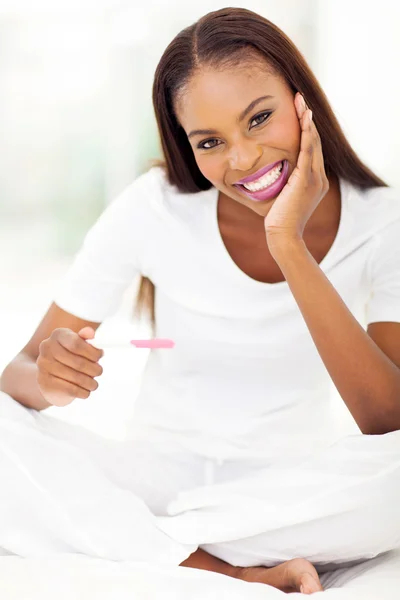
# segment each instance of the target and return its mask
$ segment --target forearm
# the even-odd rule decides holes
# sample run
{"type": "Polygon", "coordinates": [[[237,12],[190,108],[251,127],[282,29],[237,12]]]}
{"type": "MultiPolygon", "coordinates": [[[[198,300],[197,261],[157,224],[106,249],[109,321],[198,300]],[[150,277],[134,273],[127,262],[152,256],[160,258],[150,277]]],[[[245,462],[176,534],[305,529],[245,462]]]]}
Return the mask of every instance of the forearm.
{"type": "Polygon", "coordinates": [[[309,252],[303,241],[291,239],[272,244],[274,258],[282,271],[301,312],[319,353],[336,387],[358,425],[363,433],[382,433],[400,429],[400,370],[381,350],[357,321],[309,252]]]}
{"type": "Polygon", "coordinates": [[[199,548],[184,561],[182,562],[180,566],[184,566],[211,571],[237,578],[238,568],[231,565],[230,564],[211,555],[199,548]]]}
{"type": "Polygon", "coordinates": [[[20,353],[14,358],[4,370],[0,379],[0,390],[8,394],[21,404],[29,408],[32,408],[41,411],[51,406],[43,397],[40,391],[37,381],[37,368],[36,361],[24,353],[20,353]]]}

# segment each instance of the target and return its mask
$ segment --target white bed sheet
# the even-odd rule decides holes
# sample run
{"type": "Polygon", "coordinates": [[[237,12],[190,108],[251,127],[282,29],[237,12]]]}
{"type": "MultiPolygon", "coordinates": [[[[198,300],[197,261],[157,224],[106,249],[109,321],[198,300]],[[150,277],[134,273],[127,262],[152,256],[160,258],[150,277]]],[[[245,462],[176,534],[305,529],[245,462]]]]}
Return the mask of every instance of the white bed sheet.
{"type": "MultiPolygon", "coordinates": [[[[257,599],[273,600],[286,597],[284,593],[263,584],[249,584],[213,573],[152,562],[121,561],[90,557],[79,554],[60,554],[51,556],[23,558],[16,556],[0,556],[0,598],[6,600],[45,600],[50,599],[69,600],[136,599],[170,598],[186,600],[205,598],[222,600],[257,599]]],[[[325,589],[324,596],[317,593],[316,597],[337,600],[396,600],[400,598],[400,549],[355,566],[321,574],[321,580],[325,589]]],[[[7,407],[3,404],[8,418],[12,417],[8,410],[11,406],[16,413],[9,424],[11,429],[20,428],[19,417],[22,411],[26,422],[34,418],[17,404],[7,407]]],[[[291,598],[300,598],[302,594],[290,594],[291,598]]],[[[47,519],[50,512],[43,506],[47,519]]],[[[31,435],[35,432],[33,427],[31,435]]]]}
{"type": "MultiPolygon", "coordinates": [[[[148,600],[152,599],[199,600],[276,600],[288,597],[295,599],[305,597],[300,593],[286,594],[263,584],[247,583],[214,573],[183,567],[164,566],[135,562],[116,562],[71,554],[49,558],[26,559],[15,556],[0,556],[0,597],[6,600],[97,600],[148,600]]],[[[332,600],[395,600],[399,599],[400,575],[400,551],[395,551],[357,566],[323,575],[322,579],[326,587],[325,591],[313,594],[313,598],[332,600]]]]}

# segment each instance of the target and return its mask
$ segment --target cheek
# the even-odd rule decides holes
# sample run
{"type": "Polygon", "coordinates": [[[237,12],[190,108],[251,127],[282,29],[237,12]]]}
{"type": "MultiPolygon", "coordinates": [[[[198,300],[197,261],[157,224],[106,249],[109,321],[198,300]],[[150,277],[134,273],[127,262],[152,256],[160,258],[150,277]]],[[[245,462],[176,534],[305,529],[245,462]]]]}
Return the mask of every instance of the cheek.
{"type": "Polygon", "coordinates": [[[195,159],[198,167],[201,172],[206,179],[213,183],[217,183],[221,179],[223,174],[222,159],[218,158],[218,154],[211,155],[211,152],[210,155],[202,154],[195,155],[195,159]]]}
{"type": "Polygon", "coordinates": [[[267,146],[284,150],[289,153],[294,155],[298,153],[300,142],[300,127],[298,119],[295,113],[288,112],[287,114],[282,116],[269,124],[266,128],[263,143],[267,146]]]}
{"type": "Polygon", "coordinates": [[[285,130],[285,134],[288,141],[288,145],[293,153],[298,154],[300,146],[301,133],[301,129],[298,117],[295,108],[293,104],[291,104],[286,111],[284,119],[284,125],[282,124],[285,130]]]}

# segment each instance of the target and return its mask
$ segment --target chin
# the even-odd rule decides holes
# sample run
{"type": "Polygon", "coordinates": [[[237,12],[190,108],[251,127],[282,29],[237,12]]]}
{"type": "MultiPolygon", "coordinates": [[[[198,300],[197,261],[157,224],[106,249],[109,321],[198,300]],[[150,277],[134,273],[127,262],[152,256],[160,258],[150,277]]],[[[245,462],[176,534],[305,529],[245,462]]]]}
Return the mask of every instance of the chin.
{"type": "Polygon", "coordinates": [[[277,197],[277,196],[266,201],[260,202],[254,201],[248,198],[246,198],[240,195],[236,194],[229,196],[237,202],[249,209],[253,212],[263,217],[267,216],[277,197]]]}
{"type": "Polygon", "coordinates": [[[271,200],[268,204],[268,206],[250,207],[255,213],[264,218],[268,215],[275,200],[271,200]]]}

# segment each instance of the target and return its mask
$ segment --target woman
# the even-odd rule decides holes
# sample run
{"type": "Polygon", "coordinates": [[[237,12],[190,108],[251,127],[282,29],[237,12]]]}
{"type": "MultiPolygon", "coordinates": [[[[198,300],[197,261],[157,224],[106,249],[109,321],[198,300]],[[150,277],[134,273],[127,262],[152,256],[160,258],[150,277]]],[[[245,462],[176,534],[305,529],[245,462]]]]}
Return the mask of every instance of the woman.
{"type": "MultiPolygon", "coordinates": [[[[2,374],[3,409],[25,419],[15,402],[40,411],[51,405],[63,406],[78,398],[87,398],[97,387],[102,351],[87,342],[101,322],[116,309],[122,293],[136,274],[142,273],[138,307],[149,307],[156,336],[175,339],[175,350],[152,350],[145,371],[130,442],[119,447],[80,432],[76,434],[39,412],[32,413],[44,447],[56,465],[66,447],[53,449],[54,438],[71,439],[89,462],[72,513],[87,541],[68,538],[71,547],[111,558],[146,557],[146,550],[133,548],[137,520],[128,541],[110,525],[110,538],[104,534],[100,508],[92,511],[89,525],[76,508],[90,495],[99,475],[89,474],[94,463],[116,490],[128,492],[129,504],[152,531],[150,554],[157,561],[167,546],[171,561],[248,580],[265,582],[282,590],[310,593],[323,589],[323,572],[400,547],[399,518],[394,509],[400,497],[400,263],[397,242],[400,232],[400,205],[394,193],[359,160],[344,136],[319,85],[298,50],[274,24],[247,10],[229,8],[210,13],[177,35],[165,51],[156,70],[152,95],[166,163],[143,174],[106,210],[92,229],[49,310],[29,342],[2,374]],[[340,439],[329,409],[329,389],[332,380],[362,434],[340,439]]],[[[113,514],[126,511],[115,497],[113,514]]],[[[71,495],[76,480],[65,474],[71,495]]],[[[53,483],[40,481],[48,492],[53,483]]]]}

